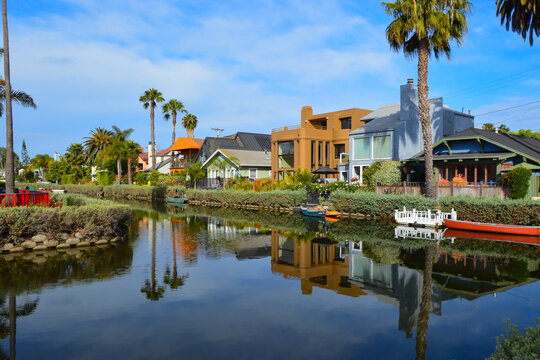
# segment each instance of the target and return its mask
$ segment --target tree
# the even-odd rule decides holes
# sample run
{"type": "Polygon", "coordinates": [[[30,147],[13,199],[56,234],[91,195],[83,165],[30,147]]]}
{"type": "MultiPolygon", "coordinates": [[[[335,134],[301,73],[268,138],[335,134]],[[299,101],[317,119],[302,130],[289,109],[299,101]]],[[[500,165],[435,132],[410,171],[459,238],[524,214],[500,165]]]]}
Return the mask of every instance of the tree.
{"type": "Polygon", "coordinates": [[[386,36],[391,48],[398,52],[402,49],[406,56],[418,56],[418,108],[423,138],[425,158],[425,169],[427,197],[436,198],[433,165],[433,150],[428,88],[428,60],[431,54],[437,59],[444,53],[449,60],[451,51],[450,42],[454,39],[459,46],[463,40],[463,35],[468,31],[466,16],[471,11],[471,4],[466,0],[426,0],[422,1],[412,0],[397,0],[393,2],[382,3],[387,13],[394,19],[386,29],[386,36]]]}
{"type": "Polygon", "coordinates": [[[31,167],[35,170],[39,170],[40,177],[43,178],[44,174],[53,160],[49,155],[45,154],[39,154],[32,158],[31,161],[31,167]]]}
{"type": "Polygon", "coordinates": [[[206,176],[206,170],[202,168],[202,163],[200,162],[196,162],[186,168],[187,176],[188,174],[191,183],[194,187],[196,190],[197,181],[202,178],[206,176]]]}
{"type": "Polygon", "coordinates": [[[28,167],[30,164],[30,159],[27,148],[25,142],[25,141],[23,138],[21,153],[21,166],[24,168],[28,167]]]}
{"type": "Polygon", "coordinates": [[[482,129],[488,131],[495,131],[496,128],[495,127],[492,123],[485,123],[484,125],[483,123],[482,129]]]}
{"type": "Polygon", "coordinates": [[[151,301],[157,301],[164,296],[165,289],[162,285],[157,285],[156,278],[156,219],[150,219],[149,224],[149,232],[152,252],[151,269],[151,280],[146,279],[144,285],[141,289],[141,293],[145,294],[147,299],[151,301]]]}
{"type": "Polygon", "coordinates": [[[185,129],[186,129],[187,135],[188,137],[193,138],[194,136],[194,129],[196,128],[198,121],[197,117],[195,115],[188,113],[186,113],[182,120],[182,124],[185,129]]]}
{"type": "Polygon", "coordinates": [[[172,144],[174,144],[176,140],[176,136],[175,132],[177,112],[182,112],[186,114],[187,113],[182,102],[175,99],[171,99],[171,100],[163,105],[162,110],[164,115],[165,121],[172,117],[173,130],[172,135],[172,144]]]}
{"type": "Polygon", "coordinates": [[[70,167],[68,163],[64,160],[60,161],[54,161],[49,164],[47,173],[45,175],[45,180],[49,181],[50,182],[55,182],[60,181],[63,175],[66,175],[70,173],[70,167]]]}
{"type": "Polygon", "coordinates": [[[505,124],[501,124],[498,128],[498,131],[501,133],[506,134],[504,133],[508,133],[510,132],[510,128],[506,125],[505,124]]]}
{"type": "Polygon", "coordinates": [[[72,143],[67,149],[64,157],[67,163],[68,164],[73,167],[78,168],[84,164],[85,162],[85,157],[84,150],[82,144],[74,143],[72,143]]]}
{"type": "Polygon", "coordinates": [[[525,42],[528,33],[529,35],[529,43],[532,47],[534,38],[533,35],[540,36],[540,2],[537,0],[497,0],[497,16],[499,16],[501,20],[501,26],[506,20],[506,29],[508,32],[511,23],[511,30],[516,33],[520,34],[525,42]]]}
{"type": "Polygon", "coordinates": [[[152,88],[145,91],[143,95],[139,99],[140,102],[143,103],[143,107],[146,109],[150,107],[151,134],[151,143],[152,147],[150,157],[151,155],[151,165],[153,169],[156,165],[155,138],[154,131],[154,111],[156,103],[165,101],[161,93],[156,89],[152,88]]]}
{"type": "Polygon", "coordinates": [[[116,126],[113,126],[113,135],[109,144],[104,150],[100,152],[99,157],[101,160],[106,161],[113,159],[116,159],[117,166],[118,182],[121,182],[122,172],[121,159],[126,157],[126,150],[125,143],[130,135],[135,130],[131,129],[122,130],[116,126]]]}
{"type": "Polygon", "coordinates": [[[136,162],[139,154],[142,152],[140,145],[132,140],[128,140],[124,142],[124,153],[127,158],[128,184],[132,184],[133,183],[132,178],[132,162],[136,162]]]}
{"type": "MultiPolygon", "coordinates": [[[[4,147],[0,147],[0,169],[4,169],[6,168],[7,154],[7,149],[4,147]]],[[[19,158],[17,154],[13,152],[13,159],[15,168],[17,168],[21,165],[20,164],[19,158]]]]}
{"type": "Polygon", "coordinates": [[[109,130],[102,128],[98,127],[90,131],[90,136],[84,138],[86,139],[83,144],[85,149],[87,160],[88,163],[93,164],[99,155],[99,153],[105,149],[110,143],[113,132],[109,130]]]}

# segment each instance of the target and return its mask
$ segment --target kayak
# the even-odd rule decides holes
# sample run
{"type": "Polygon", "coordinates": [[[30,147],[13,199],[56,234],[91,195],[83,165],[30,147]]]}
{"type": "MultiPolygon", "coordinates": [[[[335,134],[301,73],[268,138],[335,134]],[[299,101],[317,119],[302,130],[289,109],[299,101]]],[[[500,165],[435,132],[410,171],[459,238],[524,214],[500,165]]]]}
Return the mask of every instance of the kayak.
{"type": "Polygon", "coordinates": [[[531,236],[540,236],[540,226],[533,226],[513,225],[501,224],[485,223],[468,221],[456,220],[445,219],[444,222],[446,227],[451,229],[486,232],[531,236]]]}
{"type": "Polygon", "coordinates": [[[302,207],[302,214],[307,216],[318,217],[324,218],[326,215],[326,211],[324,210],[318,210],[307,208],[302,207]]]}

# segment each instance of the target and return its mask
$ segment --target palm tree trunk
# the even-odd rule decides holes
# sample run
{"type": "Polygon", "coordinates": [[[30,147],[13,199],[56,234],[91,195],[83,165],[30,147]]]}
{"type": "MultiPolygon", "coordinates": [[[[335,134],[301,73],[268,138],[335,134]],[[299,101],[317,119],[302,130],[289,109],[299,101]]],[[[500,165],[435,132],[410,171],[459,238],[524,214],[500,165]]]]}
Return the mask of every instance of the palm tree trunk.
{"type": "Polygon", "coordinates": [[[420,44],[418,52],[418,104],[420,121],[422,129],[425,163],[425,177],[426,195],[430,198],[436,198],[433,169],[433,150],[431,121],[429,103],[429,91],[427,82],[428,76],[428,67],[429,45],[427,37],[420,40],[420,44]]]}
{"type": "Polygon", "coordinates": [[[422,294],[422,298],[418,320],[416,344],[417,360],[424,360],[427,346],[427,334],[429,317],[429,313],[431,305],[432,274],[434,257],[438,254],[436,245],[431,245],[425,248],[425,257],[424,274],[422,294]]]}
{"type": "Polygon", "coordinates": [[[118,183],[122,182],[121,181],[122,174],[121,159],[120,157],[117,157],[117,167],[118,179],[118,183]]]}
{"type": "Polygon", "coordinates": [[[16,296],[10,292],[9,299],[9,307],[10,329],[10,359],[15,360],[16,356],[16,300],[16,296]]]}
{"type": "Polygon", "coordinates": [[[187,134],[189,138],[194,138],[194,129],[186,129],[187,134]]]}
{"type": "Polygon", "coordinates": [[[176,115],[177,115],[176,111],[173,111],[172,114],[172,122],[173,126],[172,137],[172,144],[174,144],[176,139],[175,131],[176,121],[176,115]]]}
{"type": "Polygon", "coordinates": [[[129,155],[127,159],[128,173],[128,184],[132,185],[132,173],[131,162],[131,158],[129,155]]]}
{"type": "Polygon", "coordinates": [[[152,101],[150,113],[151,123],[151,142],[152,148],[150,156],[151,156],[151,165],[155,170],[156,162],[155,142],[154,129],[154,109],[155,105],[152,101]]]}
{"type": "Polygon", "coordinates": [[[13,150],[13,131],[12,108],[11,94],[10,71],[9,48],[8,23],[7,20],[7,0],[2,0],[2,11],[3,31],[4,53],[5,92],[6,116],[6,153],[5,176],[5,181],[6,193],[13,193],[15,186],[14,159],[13,150]]]}
{"type": "Polygon", "coordinates": [[[151,266],[151,287],[152,293],[156,293],[156,224],[155,220],[151,220],[152,226],[152,228],[150,234],[150,239],[152,243],[151,246],[152,255],[151,266]]]}

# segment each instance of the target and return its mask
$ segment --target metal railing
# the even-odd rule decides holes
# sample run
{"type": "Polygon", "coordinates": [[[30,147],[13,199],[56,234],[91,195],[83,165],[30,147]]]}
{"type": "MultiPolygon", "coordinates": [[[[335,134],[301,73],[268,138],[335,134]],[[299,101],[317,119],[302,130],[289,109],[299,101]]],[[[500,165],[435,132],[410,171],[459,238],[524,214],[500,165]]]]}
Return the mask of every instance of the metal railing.
{"type": "Polygon", "coordinates": [[[40,192],[28,190],[19,190],[19,193],[9,194],[0,194],[0,207],[13,207],[36,206],[49,206],[50,202],[50,193],[46,192],[40,192]]]}
{"type": "Polygon", "coordinates": [[[272,132],[276,132],[289,130],[293,130],[301,128],[301,125],[292,125],[290,126],[286,126],[278,128],[276,128],[272,129],[272,132]]]}

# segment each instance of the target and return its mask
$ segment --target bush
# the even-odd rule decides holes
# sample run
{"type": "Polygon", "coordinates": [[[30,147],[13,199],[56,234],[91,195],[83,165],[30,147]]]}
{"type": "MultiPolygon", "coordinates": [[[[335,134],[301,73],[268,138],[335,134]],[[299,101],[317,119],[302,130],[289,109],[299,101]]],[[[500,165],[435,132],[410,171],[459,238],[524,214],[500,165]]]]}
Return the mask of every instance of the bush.
{"type": "Polygon", "coordinates": [[[531,200],[506,200],[490,198],[474,198],[462,196],[450,197],[442,197],[439,202],[442,211],[448,212],[452,209],[456,210],[458,219],[463,220],[482,222],[507,224],[526,225],[540,225],[540,202],[531,200]]]}
{"type": "Polygon", "coordinates": [[[98,172],[97,176],[98,180],[98,184],[104,186],[113,184],[115,180],[115,176],[113,172],[107,171],[101,171],[103,172],[98,172]]]}
{"type": "Polygon", "coordinates": [[[166,190],[166,196],[172,198],[181,198],[185,196],[186,191],[186,187],[181,185],[177,186],[168,186],[166,190]]]}
{"type": "Polygon", "coordinates": [[[24,177],[25,181],[32,183],[36,182],[36,177],[34,172],[32,171],[27,171],[24,173],[24,177]]]}
{"type": "Polygon", "coordinates": [[[216,202],[222,204],[257,205],[289,208],[295,205],[300,205],[306,201],[307,195],[306,190],[277,190],[265,192],[252,192],[228,189],[222,190],[200,190],[188,189],[186,193],[188,200],[207,201],[216,202]]]}
{"type": "Polygon", "coordinates": [[[504,176],[503,181],[510,186],[510,194],[513,199],[523,199],[527,195],[529,187],[530,178],[532,173],[531,170],[527,169],[523,167],[518,167],[510,171],[504,176]]]}
{"type": "Polygon", "coordinates": [[[5,188],[5,181],[0,181],[0,188],[5,188]]]}
{"type": "Polygon", "coordinates": [[[488,359],[495,360],[517,359],[524,360],[540,359],[540,318],[537,318],[537,327],[526,327],[524,333],[519,332],[517,325],[511,325],[507,319],[506,326],[506,334],[499,337],[497,337],[497,343],[495,351],[488,359]]]}
{"type": "Polygon", "coordinates": [[[381,164],[379,169],[375,172],[371,178],[372,184],[379,184],[385,186],[394,186],[398,185],[401,181],[402,177],[401,170],[401,165],[399,161],[386,161],[381,164]]]}
{"type": "Polygon", "coordinates": [[[381,161],[377,161],[377,162],[372,163],[369,167],[365,168],[362,173],[362,180],[363,184],[371,188],[373,188],[374,187],[373,176],[381,167],[382,163],[381,161]]]}
{"type": "Polygon", "coordinates": [[[77,182],[75,176],[75,175],[70,174],[68,175],[62,175],[61,178],[60,182],[63,184],[76,184],[77,182]]]}
{"type": "Polygon", "coordinates": [[[148,181],[149,181],[151,186],[156,186],[159,180],[159,179],[162,175],[161,173],[156,170],[152,170],[149,174],[148,177],[148,181]]]}
{"type": "Polygon", "coordinates": [[[148,181],[148,173],[143,172],[139,172],[135,174],[133,181],[136,182],[137,185],[147,185],[148,181]]]}

